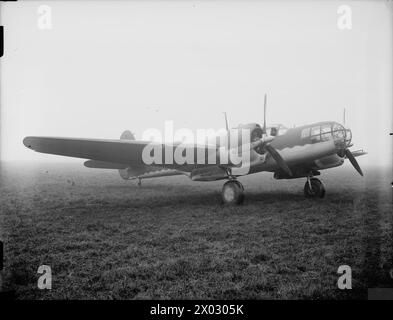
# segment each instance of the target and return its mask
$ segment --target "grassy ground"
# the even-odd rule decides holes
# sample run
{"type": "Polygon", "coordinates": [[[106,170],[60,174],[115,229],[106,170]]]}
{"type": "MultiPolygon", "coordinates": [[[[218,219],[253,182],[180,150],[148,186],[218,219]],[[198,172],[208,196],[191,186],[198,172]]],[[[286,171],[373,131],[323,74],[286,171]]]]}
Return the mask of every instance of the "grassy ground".
{"type": "Polygon", "coordinates": [[[350,167],[333,169],[324,172],[322,177],[327,189],[327,197],[322,200],[304,199],[303,192],[304,179],[275,181],[270,174],[258,174],[240,179],[246,190],[245,205],[237,207],[224,207],[220,205],[220,192],[223,182],[204,183],[192,182],[185,177],[171,177],[144,181],[141,188],[133,181],[122,181],[116,172],[87,169],[80,165],[31,165],[23,166],[3,164],[1,172],[1,224],[5,247],[5,288],[16,291],[17,298],[26,299],[81,298],[108,299],[182,298],[297,299],[340,299],[367,298],[367,287],[393,286],[388,272],[392,266],[392,214],[391,171],[364,168],[366,177],[362,178],[350,167]],[[344,264],[352,266],[353,290],[342,291],[337,289],[337,268],[344,264]],[[37,269],[42,263],[51,266],[53,275],[52,290],[37,290],[37,269]]]}

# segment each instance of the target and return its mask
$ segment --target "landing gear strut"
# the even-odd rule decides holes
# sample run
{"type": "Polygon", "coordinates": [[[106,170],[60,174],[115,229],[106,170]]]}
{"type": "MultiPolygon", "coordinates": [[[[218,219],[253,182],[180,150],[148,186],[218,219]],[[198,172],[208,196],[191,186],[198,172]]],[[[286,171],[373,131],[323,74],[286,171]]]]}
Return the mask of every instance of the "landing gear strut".
{"type": "Polygon", "coordinates": [[[138,177],[138,185],[140,188],[141,184],[141,178],[138,177]]]}
{"type": "Polygon", "coordinates": [[[319,179],[311,177],[307,177],[307,180],[304,187],[304,193],[306,197],[311,198],[322,198],[324,197],[326,192],[325,188],[323,184],[319,179]]]}
{"type": "Polygon", "coordinates": [[[243,203],[244,199],[244,188],[242,184],[239,181],[235,180],[228,180],[224,185],[222,191],[222,200],[224,204],[232,205],[237,204],[235,205],[243,203]]]}

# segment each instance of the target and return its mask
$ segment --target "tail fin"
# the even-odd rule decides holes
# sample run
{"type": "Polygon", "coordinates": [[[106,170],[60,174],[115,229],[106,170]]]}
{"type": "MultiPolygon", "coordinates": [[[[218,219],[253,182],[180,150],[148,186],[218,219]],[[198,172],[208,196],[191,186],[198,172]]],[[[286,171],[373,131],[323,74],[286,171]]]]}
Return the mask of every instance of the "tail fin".
{"type": "Polygon", "coordinates": [[[135,136],[134,135],[131,131],[127,130],[123,132],[120,137],[121,140],[135,140],[135,136]]]}

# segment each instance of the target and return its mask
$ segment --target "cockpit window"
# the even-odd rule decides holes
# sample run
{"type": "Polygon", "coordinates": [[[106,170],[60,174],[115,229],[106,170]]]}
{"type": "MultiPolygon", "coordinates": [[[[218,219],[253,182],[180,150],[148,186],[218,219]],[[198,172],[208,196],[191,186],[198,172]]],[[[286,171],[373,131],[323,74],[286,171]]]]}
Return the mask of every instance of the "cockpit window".
{"type": "Polygon", "coordinates": [[[346,140],[347,144],[351,144],[350,143],[352,139],[352,134],[350,130],[348,129],[344,130],[346,131],[346,140]]]}
{"type": "Polygon", "coordinates": [[[343,140],[345,137],[345,131],[343,127],[337,124],[336,123],[333,127],[333,135],[336,140],[343,140]]]}
{"type": "Polygon", "coordinates": [[[277,136],[284,135],[288,130],[289,129],[279,123],[278,125],[274,125],[267,127],[267,131],[268,135],[273,136],[277,136]]]}
{"type": "Polygon", "coordinates": [[[301,133],[301,138],[306,138],[310,136],[310,129],[312,129],[308,127],[308,128],[303,129],[301,133]]]}
{"type": "Polygon", "coordinates": [[[311,136],[320,135],[320,126],[315,126],[317,127],[312,127],[311,130],[311,136]]]}
{"type": "Polygon", "coordinates": [[[312,127],[311,130],[311,141],[313,142],[317,142],[321,140],[320,130],[320,126],[315,126],[317,127],[312,127]]]}
{"type": "Polygon", "coordinates": [[[325,125],[322,125],[321,128],[321,132],[322,134],[326,133],[331,132],[331,125],[327,125],[329,124],[325,125]]]}
{"type": "Polygon", "coordinates": [[[328,141],[333,139],[333,137],[330,131],[329,133],[327,133],[321,134],[321,140],[324,141],[328,141]]]}
{"type": "Polygon", "coordinates": [[[321,140],[324,141],[332,140],[333,138],[331,128],[332,128],[331,125],[327,124],[321,126],[321,140]]]}
{"type": "Polygon", "coordinates": [[[332,123],[327,123],[319,126],[315,126],[310,128],[304,128],[301,133],[301,138],[305,138],[310,137],[311,142],[328,141],[332,140],[337,141],[345,141],[348,145],[351,140],[351,134],[350,130],[346,129],[339,124],[335,123],[331,124],[332,123]]]}
{"type": "Polygon", "coordinates": [[[340,125],[337,123],[336,122],[333,126],[333,131],[343,130],[344,128],[340,125]]]}
{"type": "Polygon", "coordinates": [[[270,135],[273,136],[277,136],[278,135],[277,132],[278,134],[277,129],[276,127],[272,127],[270,130],[270,135]]]}

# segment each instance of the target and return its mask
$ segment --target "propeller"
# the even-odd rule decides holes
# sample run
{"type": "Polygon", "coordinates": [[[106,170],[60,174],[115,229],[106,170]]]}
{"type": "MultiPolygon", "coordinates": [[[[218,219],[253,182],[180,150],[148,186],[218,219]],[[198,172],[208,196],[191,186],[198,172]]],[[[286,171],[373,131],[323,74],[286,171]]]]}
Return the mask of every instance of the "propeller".
{"type": "MultiPolygon", "coordinates": [[[[363,176],[363,173],[357,161],[354,156],[348,148],[348,145],[344,152],[345,156],[348,158],[352,165],[361,176],[363,176]]],[[[343,125],[345,128],[346,120],[346,109],[344,106],[343,113],[343,125]]]]}
{"type": "Polygon", "coordinates": [[[292,176],[292,173],[290,169],[287,164],[275,148],[273,148],[270,144],[266,144],[265,148],[276,162],[281,169],[290,176],[292,176]]]}
{"type": "Polygon", "coordinates": [[[290,176],[292,176],[292,173],[289,167],[285,161],[281,156],[277,150],[271,145],[271,142],[275,139],[272,137],[266,137],[267,133],[266,128],[266,116],[267,100],[267,96],[265,93],[264,100],[264,115],[262,133],[262,138],[253,145],[253,148],[255,148],[261,145],[262,145],[262,148],[266,150],[276,162],[280,169],[281,169],[290,176]]]}
{"type": "Polygon", "coordinates": [[[346,156],[349,160],[353,166],[362,177],[363,175],[363,173],[357,161],[349,149],[345,149],[345,154],[346,156]]]}

